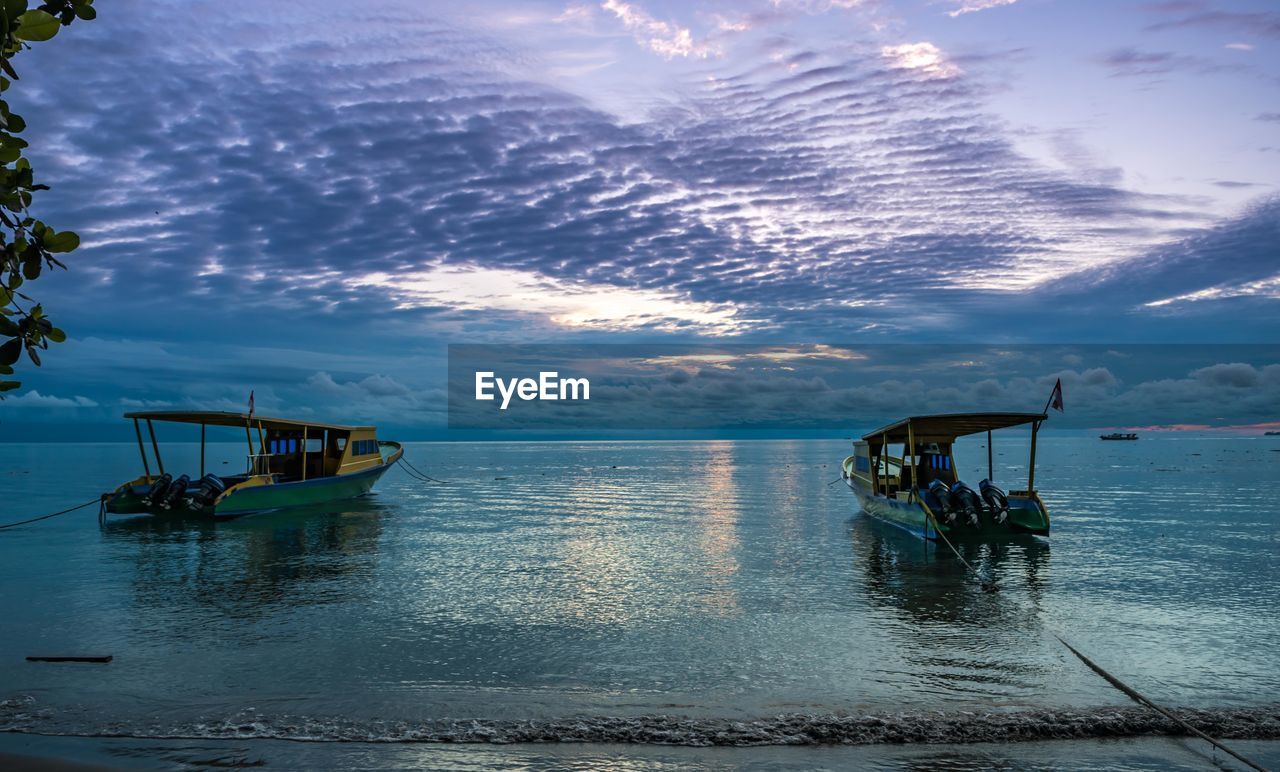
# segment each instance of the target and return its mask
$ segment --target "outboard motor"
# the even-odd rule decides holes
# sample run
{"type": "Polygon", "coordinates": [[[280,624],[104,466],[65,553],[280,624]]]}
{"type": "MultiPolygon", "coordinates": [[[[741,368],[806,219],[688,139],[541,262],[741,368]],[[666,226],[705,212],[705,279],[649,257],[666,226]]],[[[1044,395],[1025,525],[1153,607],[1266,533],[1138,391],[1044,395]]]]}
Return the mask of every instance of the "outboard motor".
{"type": "Polygon", "coordinates": [[[184,497],[190,483],[190,479],[188,475],[182,474],[170,485],[162,501],[161,506],[165,509],[171,509],[173,505],[184,497]]]}
{"type": "Polygon", "coordinates": [[[996,523],[1003,525],[1007,521],[1009,512],[1009,502],[1005,492],[987,479],[983,479],[979,484],[981,496],[996,523]]]}
{"type": "Polygon", "coordinates": [[[225,491],[226,487],[221,478],[214,474],[210,473],[201,478],[198,483],[198,488],[196,492],[188,501],[188,507],[193,510],[198,510],[212,505],[219,495],[225,491]]]}
{"type": "Polygon", "coordinates": [[[928,486],[928,492],[939,502],[940,508],[940,513],[945,521],[949,524],[954,523],[956,514],[953,504],[950,490],[944,482],[938,479],[933,479],[928,486]]]}
{"type": "Polygon", "coordinates": [[[145,498],[146,503],[150,506],[154,506],[160,504],[163,500],[172,482],[172,477],[169,473],[164,473],[152,483],[151,487],[145,498]]]}
{"type": "Polygon", "coordinates": [[[974,490],[963,482],[957,481],[950,489],[952,504],[967,525],[976,528],[980,526],[980,514],[983,507],[981,498],[974,490]]]}

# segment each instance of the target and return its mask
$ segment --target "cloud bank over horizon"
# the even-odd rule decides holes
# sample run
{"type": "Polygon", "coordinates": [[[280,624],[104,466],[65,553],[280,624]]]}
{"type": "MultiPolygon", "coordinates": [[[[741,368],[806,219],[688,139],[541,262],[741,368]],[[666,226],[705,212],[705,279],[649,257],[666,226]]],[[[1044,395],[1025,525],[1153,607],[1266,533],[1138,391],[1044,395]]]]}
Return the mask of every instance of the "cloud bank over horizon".
{"type": "MultiPolygon", "coordinates": [[[[192,3],[167,16],[140,2],[122,2],[45,48],[22,54],[25,78],[11,93],[35,134],[32,162],[54,189],[43,196],[41,215],[85,238],[70,272],[42,282],[41,291],[73,337],[3,410],[90,409],[130,399],[143,403],[236,402],[249,387],[286,392],[302,380],[317,403],[333,397],[435,422],[442,408],[420,395],[441,393],[444,343],[524,340],[967,341],[1273,341],[1280,316],[1280,148],[1224,149],[1263,127],[1280,85],[1264,75],[1277,60],[1274,12],[1218,13],[1204,4],[1114,11],[1133,39],[1078,41],[1062,83],[1096,90],[1064,101],[1077,117],[1051,125],[1002,103],[1053,56],[1028,29],[1061,9],[1010,2],[956,2],[943,9],[891,3],[787,2],[696,7],[610,2],[490,5],[463,16],[444,6],[387,1],[360,8],[358,21],[330,3],[192,3]],[[1238,103],[1239,125],[1184,128],[1220,159],[1219,168],[1253,168],[1257,176],[1155,182],[1082,143],[1099,102],[1137,94],[1162,115],[1188,109],[1160,89],[1169,77],[1238,103]],[[212,383],[202,364],[210,358],[226,365],[212,383]]],[[[1171,174],[1196,177],[1201,159],[1168,158],[1171,174]]],[[[1135,139],[1117,128],[1112,151],[1126,151],[1135,139]]]]}

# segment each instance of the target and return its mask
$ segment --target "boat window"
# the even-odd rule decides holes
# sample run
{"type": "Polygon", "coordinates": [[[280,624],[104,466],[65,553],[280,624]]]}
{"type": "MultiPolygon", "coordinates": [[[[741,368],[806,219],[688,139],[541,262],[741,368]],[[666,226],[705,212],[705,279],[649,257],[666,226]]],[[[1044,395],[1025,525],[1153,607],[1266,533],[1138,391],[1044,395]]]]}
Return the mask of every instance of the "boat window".
{"type": "Polygon", "coordinates": [[[322,452],[323,448],[323,440],[315,437],[311,437],[306,440],[305,448],[308,453],[322,452]]]}
{"type": "Polygon", "coordinates": [[[292,438],[288,440],[288,453],[297,453],[297,439],[292,438]]]}
{"type": "Polygon", "coordinates": [[[374,455],[378,454],[378,445],[376,439],[366,439],[362,440],[354,440],[352,446],[352,454],[357,456],[370,455],[374,455]]]}
{"type": "Polygon", "coordinates": [[[337,437],[336,440],[336,447],[339,452],[343,451],[346,447],[347,441],[347,437],[337,437]]]}

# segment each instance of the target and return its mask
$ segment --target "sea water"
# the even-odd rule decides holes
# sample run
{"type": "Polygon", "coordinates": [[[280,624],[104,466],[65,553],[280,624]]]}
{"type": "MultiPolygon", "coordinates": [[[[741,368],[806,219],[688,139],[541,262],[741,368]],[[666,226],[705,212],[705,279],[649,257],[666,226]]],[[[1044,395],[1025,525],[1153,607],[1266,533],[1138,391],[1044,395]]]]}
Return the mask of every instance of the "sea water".
{"type": "MultiPolygon", "coordinates": [[[[516,443],[409,443],[406,458],[441,483],[423,482],[396,467],[362,500],[225,521],[112,517],[100,528],[95,507],[0,533],[0,731],[85,738],[103,748],[126,741],[131,762],[175,758],[174,744],[237,743],[245,755],[310,766],[535,764],[608,758],[613,765],[742,766],[751,758],[804,766],[846,762],[776,747],[765,756],[654,749],[654,744],[743,746],[863,744],[857,763],[921,763],[937,754],[995,764],[989,750],[966,756],[961,743],[1160,733],[1165,727],[1069,655],[1056,633],[1155,701],[1189,710],[1215,732],[1247,739],[1280,737],[1280,577],[1275,529],[1280,513],[1280,438],[1152,435],[1133,443],[1045,433],[1039,445],[1036,484],[1052,514],[1052,536],[959,547],[968,564],[999,588],[990,592],[954,554],[859,513],[855,497],[838,477],[849,441],[779,441],[516,443]],[[108,665],[29,663],[25,655],[113,655],[108,665]],[[496,751],[492,743],[592,742],[582,750],[496,751]],[[481,742],[427,757],[387,743],[481,742]]],[[[136,447],[125,444],[0,444],[0,521],[9,522],[86,501],[141,472],[136,447]]],[[[995,437],[995,480],[1009,489],[1023,486],[1028,468],[1025,432],[995,437]]],[[[1168,748],[1155,750],[1138,744],[1060,753],[1061,758],[1176,765],[1168,748]]],[[[972,485],[986,475],[987,450],[976,437],[957,448],[960,473],[972,485]]],[[[167,471],[198,472],[198,444],[166,446],[167,471]]],[[[209,470],[239,470],[245,450],[232,444],[210,446],[209,470]]],[[[1055,745],[999,753],[1052,766],[1055,745]]],[[[1254,742],[1254,753],[1280,762],[1274,743],[1254,742]]]]}

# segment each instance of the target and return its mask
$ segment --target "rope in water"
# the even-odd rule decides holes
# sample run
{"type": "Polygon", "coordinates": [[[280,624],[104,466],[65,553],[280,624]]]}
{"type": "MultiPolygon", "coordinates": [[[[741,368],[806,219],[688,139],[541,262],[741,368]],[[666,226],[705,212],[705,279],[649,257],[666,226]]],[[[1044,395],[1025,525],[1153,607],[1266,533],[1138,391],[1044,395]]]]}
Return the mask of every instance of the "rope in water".
{"type": "Polygon", "coordinates": [[[398,462],[410,476],[413,476],[420,480],[432,482],[439,484],[447,484],[447,482],[429,476],[414,467],[402,455],[398,462]]]}
{"type": "Polygon", "coordinates": [[[938,535],[950,549],[955,556],[963,563],[965,567],[976,575],[981,582],[984,589],[993,592],[999,589],[994,580],[985,577],[965,559],[940,528],[939,524],[933,514],[922,500],[921,504],[924,508],[929,520],[933,522],[935,531],[938,535]]]}
{"type": "Polygon", "coordinates": [[[101,497],[96,497],[86,502],[73,507],[56,512],[24,520],[8,524],[0,525],[0,530],[11,528],[36,522],[48,519],[79,510],[95,504],[101,504],[101,497]]]}
{"type": "MultiPolygon", "coordinates": [[[[1261,772],[1267,772],[1266,768],[1230,748],[1214,738],[1198,729],[1127,685],[1098,665],[1068,642],[1050,626],[1046,624],[1046,629],[1076,657],[1110,684],[1134,701],[1174,722],[1193,735],[1202,739],[1248,766],[1261,772]]],[[[926,508],[926,512],[929,518],[934,524],[937,533],[960,561],[983,582],[984,589],[993,590],[997,589],[993,581],[984,578],[960,553],[940,529],[932,513],[926,508]]]]}

